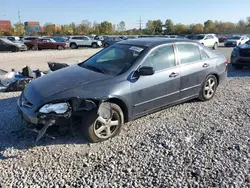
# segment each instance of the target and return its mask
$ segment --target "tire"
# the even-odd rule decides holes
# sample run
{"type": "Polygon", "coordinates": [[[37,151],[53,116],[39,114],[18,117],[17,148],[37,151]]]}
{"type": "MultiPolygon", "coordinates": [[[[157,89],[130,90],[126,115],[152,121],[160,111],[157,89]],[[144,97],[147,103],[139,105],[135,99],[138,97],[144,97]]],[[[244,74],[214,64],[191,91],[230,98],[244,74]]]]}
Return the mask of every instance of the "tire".
{"type": "Polygon", "coordinates": [[[218,82],[217,78],[213,75],[209,75],[204,82],[201,89],[198,99],[202,101],[206,101],[211,100],[214,96],[215,93],[218,85],[218,82]],[[211,85],[212,83],[213,85],[213,86],[211,85]]]}
{"type": "Polygon", "coordinates": [[[115,136],[119,134],[121,130],[121,128],[124,122],[124,117],[123,113],[121,109],[118,105],[111,103],[112,115],[113,113],[111,123],[113,120],[113,124],[116,120],[117,121],[117,125],[113,125],[112,127],[107,128],[108,125],[102,124],[98,119],[100,117],[96,112],[92,112],[84,116],[82,120],[82,129],[84,136],[89,140],[87,141],[95,143],[104,141],[115,136]],[[107,131],[108,129],[110,130],[111,134],[109,135],[107,135],[107,131]],[[99,134],[98,131],[98,130],[101,130],[99,134]],[[105,129],[100,129],[102,127],[105,129]],[[103,134],[105,135],[101,135],[101,133],[103,134]]]}
{"type": "Polygon", "coordinates": [[[243,68],[243,66],[242,65],[238,65],[232,64],[232,66],[233,68],[238,70],[243,68]]]}
{"type": "Polygon", "coordinates": [[[71,43],[73,44],[70,44],[70,48],[73,49],[77,49],[78,47],[75,43],[71,43]]]}
{"type": "Polygon", "coordinates": [[[16,47],[12,47],[11,51],[14,52],[18,52],[20,50],[16,47]]]}
{"type": "Polygon", "coordinates": [[[57,49],[59,50],[63,50],[65,48],[62,46],[58,46],[57,49]]]}
{"type": "Polygon", "coordinates": [[[106,42],[104,45],[105,48],[109,46],[108,42],[107,44],[106,42]]]}
{"type": "Polygon", "coordinates": [[[213,48],[215,51],[218,47],[218,43],[216,42],[213,47],[213,48]]]}
{"type": "Polygon", "coordinates": [[[38,50],[38,46],[33,46],[30,48],[34,51],[37,51],[38,50]]]}
{"type": "Polygon", "coordinates": [[[98,47],[97,43],[92,43],[91,47],[93,48],[97,48],[98,47]]]}

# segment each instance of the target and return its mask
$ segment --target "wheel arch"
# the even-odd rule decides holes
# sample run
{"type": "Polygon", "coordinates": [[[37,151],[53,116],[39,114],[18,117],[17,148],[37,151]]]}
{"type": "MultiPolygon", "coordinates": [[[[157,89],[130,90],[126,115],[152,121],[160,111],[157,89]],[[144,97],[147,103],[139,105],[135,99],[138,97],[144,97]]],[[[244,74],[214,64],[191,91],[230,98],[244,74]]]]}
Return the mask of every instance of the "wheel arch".
{"type": "Polygon", "coordinates": [[[107,102],[113,103],[119,106],[121,109],[123,113],[124,117],[124,121],[125,123],[129,121],[129,117],[128,108],[124,101],[120,100],[122,99],[115,98],[111,98],[107,100],[109,101],[107,102]]]}

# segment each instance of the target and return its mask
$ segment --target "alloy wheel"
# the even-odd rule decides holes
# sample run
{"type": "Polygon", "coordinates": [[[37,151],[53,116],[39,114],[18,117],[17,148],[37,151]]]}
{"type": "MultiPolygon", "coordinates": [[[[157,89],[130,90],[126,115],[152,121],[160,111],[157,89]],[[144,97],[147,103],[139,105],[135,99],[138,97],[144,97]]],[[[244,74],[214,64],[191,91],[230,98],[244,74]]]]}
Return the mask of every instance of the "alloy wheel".
{"type": "Polygon", "coordinates": [[[96,119],[94,127],[94,132],[96,136],[102,139],[106,139],[112,137],[116,130],[119,126],[120,122],[121,124],[120,119],[118,113],[113,111],[112,118],[108,120],[107,120],[100,116],[96,119]]]}
{"type": "Polygon", "coordinates": [[[205,84],[204,90],[203,92],[205,97],[208,99],[212,98],[215,92],[216,88],[216,80],[212,77],[208,79],[205,84]]]}

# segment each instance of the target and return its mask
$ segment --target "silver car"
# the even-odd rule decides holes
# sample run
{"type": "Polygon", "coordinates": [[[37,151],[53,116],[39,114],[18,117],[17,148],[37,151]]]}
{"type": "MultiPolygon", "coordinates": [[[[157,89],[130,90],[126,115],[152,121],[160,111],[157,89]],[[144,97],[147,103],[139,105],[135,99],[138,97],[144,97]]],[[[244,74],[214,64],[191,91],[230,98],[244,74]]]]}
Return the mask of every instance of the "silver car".
{"type": "Polygon", "coordinates": [[[54,72],[34,80],[25,89],[18,101],[18,109],[22,117],[29,122],[40,125],[44,125],[38,137],[39,139],[49,126],[57,125],[70,127],[70,123],[79,121],[86,137],[92,142],[99,142],[117,135],[120,131],[123,123],[172,105],[180,103],[196,98],[205,101],[212,99],[216,91],[217,86],[227,77],[227,60],[224,55],[219,55],[195,41],[181,39],[145,38],[140,39],[126,40],[119,42],[104,49],[83,62],[54,72]]]}

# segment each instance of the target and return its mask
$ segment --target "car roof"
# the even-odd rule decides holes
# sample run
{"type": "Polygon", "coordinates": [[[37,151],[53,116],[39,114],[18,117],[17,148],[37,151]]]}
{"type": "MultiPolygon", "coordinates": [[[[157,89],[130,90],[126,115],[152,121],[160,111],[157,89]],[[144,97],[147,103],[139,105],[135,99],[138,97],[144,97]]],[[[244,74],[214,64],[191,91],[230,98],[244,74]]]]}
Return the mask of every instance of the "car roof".
{"type": "Polygon", "coordinates": [[[137,39],[125,40],[119,42],[116,44],[122,44],[133,45],[138,46],[151,47],[157,46],[163,44],[179,42],[184,42],[197,43],[193,41],[188,39],[169,38],[162,38],[158,37],[154,37],[152,38],[141,38],[137,39]]]}

